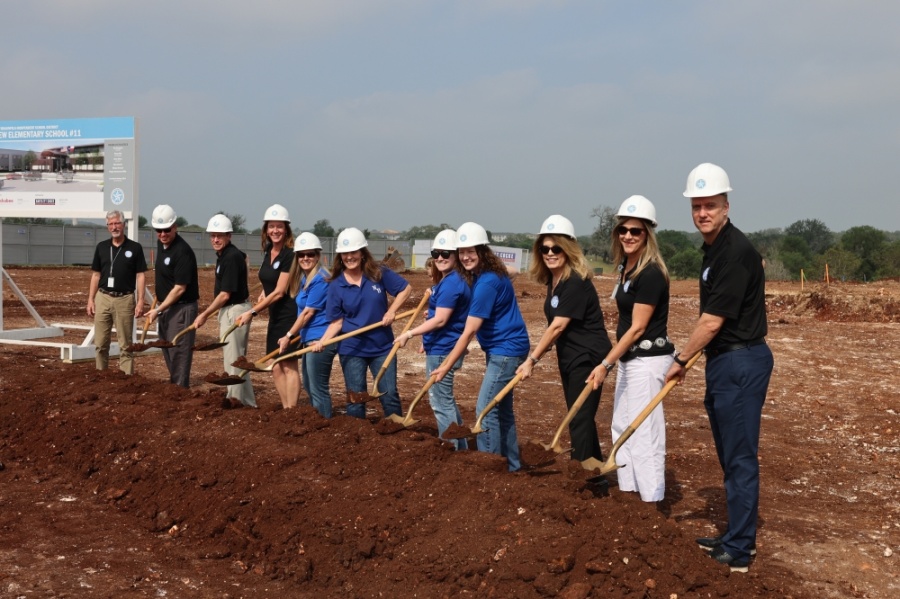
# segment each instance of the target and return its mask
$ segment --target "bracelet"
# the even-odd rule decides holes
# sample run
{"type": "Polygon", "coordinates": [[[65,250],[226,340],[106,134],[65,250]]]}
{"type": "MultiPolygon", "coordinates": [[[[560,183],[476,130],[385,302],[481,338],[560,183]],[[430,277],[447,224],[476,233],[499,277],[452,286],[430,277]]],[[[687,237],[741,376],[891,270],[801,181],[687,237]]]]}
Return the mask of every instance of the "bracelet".
{"type": "Polygon", "coordinates": [[[285,336],[289,339],[293,336],[293,334],[290,330],[288,331],[287,331],[285,336]]]}
{"type": "Polygon", "coordinates": [[[682,367],[686,367],[688,362],[684,360],[679,359],[677,352],[673,357],[675,363],[682,367]]]}
{"type": "Polygon", "coordinates": [[[252,317],[258,316],[258,312],[252,309],[250,311],[252,317]]]}
{"type": "Polygon", "coordinates": [[[529,354],[528,357],[532,362],[533,364],[537,364],[539,361],[539,359],[534,357],[533,355],[529,354]]]}
{"type": "Polygon", "coordinates": [[[614,368],[615,364],[616,363],[609,363],[605,358],[601,361],[601,365],[605,368],[607,372],[609,372],[614,368]]]}

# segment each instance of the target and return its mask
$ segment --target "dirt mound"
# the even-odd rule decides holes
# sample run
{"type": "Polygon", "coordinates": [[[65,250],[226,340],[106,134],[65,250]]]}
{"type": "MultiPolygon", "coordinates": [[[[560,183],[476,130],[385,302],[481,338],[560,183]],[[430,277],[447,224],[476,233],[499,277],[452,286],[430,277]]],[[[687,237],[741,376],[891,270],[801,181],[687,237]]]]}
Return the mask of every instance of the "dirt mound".
{"type": "Polygon", "coordinates": [[[862,287],[858,285],[824,285],[802,293],[779,293],[767,295],[767,304],[770,318],[777,315],[810,316],[820,321],[841,322],[860,322],[893,323],[900,322],[900,298],[885,292],[885,287],[862,287]]]}
{"type": "MultiPolygon", "coordinates": [[[[89,365],[46,364],[42,376],[18,381],[15,393],[4,376],[2,405],[4,477],[14,477],[28,466],[67,477],[144,528],[202,559],[258,582],[279,581],[316,596],[421,596],[570,597],[771,596],[800,595],[789,576],[772,567],[757,576],[729,576],[697,548],[684,530],[657,510],[629,495],[606,492],[585,482],[585,474],[560,463],[533,473],[508,474],[504,458],[472,451],[454,453],[428,426],[380,436],[377,423],[341,416],[325,421],[312,408],[223,411],[221,390],[190,390],[114,371],[98,373],[89,365]]],[[[28,361],[4,355],[0,360],[3,373],[28,370],[28,361]]]]}

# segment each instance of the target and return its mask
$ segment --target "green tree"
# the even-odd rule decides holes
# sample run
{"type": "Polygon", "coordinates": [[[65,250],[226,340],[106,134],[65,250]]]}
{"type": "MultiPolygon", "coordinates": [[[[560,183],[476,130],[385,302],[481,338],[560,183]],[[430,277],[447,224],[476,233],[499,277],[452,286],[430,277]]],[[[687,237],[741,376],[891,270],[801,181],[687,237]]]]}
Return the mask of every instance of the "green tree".
{"type": "Polygon", "coordinates": [[[593,209],[591,213],[591,218],[598,218],[598,223],[591,235],[592,244],[589,252],[598,256],[604,261],[608,263],[611,259],[611,238],[613,230],[618,221],[615,208],[601,205],[593,209]]]}
{"type": "Polygon", "coordinates": [[[793,281],[799,279],[801,270],[808,271],[813,264],[813,256],[805,239],[795,235],[787,235],[781,240],[776,256],[793,281]]]}
{"type": "Polygon", "coordinates": [[[148,224],[148,219],[145,217],[139,214],[138,219],[138,228],[146,228],[148,224]]]}
{"type": "Polygon", "coordinates": [[[683,250],[674,255],[671,259],[666,260],[667,267],[671,275],[676,278],[687,279],[699,277],[702,265],[703,255],[701,251],[697,248],[692,247],[683,250]]]}
{"type": "Polygon", "coordinates": [[[532,249],[536,237],[532,234],[524,233],[514,233],[506,236],[506,238],[501,242],[503,246],[514,248],[527,249],[532,249]]]}
{"type": "Polygon", "coordinates": [[[666,230],[657,231],[657,242],[662,256],[667,264],[676,255],[682,251],[697,247],[688,233],[682,231],[666,230]]]}
{"type": "Polygon", "coordinates": [[[315,222],[312,233],[318,237],[323,238],[332,238],[336,237],[336,232],[327,219],[322,219],[315,222]]]}
{"type": "Polygon", "coordinates": [[[853,253],[838,246],[834,246],[826,251],[818,260],[820,268],[816,276],[817,279],[821,277],[827,264],[830,278],[845,280],[854,278],[861,267],[862,261],[858,256],[853,253]]]}
{"type": "Polygon", "coordinates": [[[191,225],[190,224],[187,219],[179,215],[176,219],[175,224],[179,229],[183,229],[188,227],[191,225]]]}
{"type": "Polygon", "coordinates": [[[433,240],[441,230],[451,228],[450,226],[443,222],[440,226],[432,225],[422,225],[412,227],[401,234],[401,239],[412,241],[419,239],[420,240],[433,240]]]}
{"type": "Polygon", "coordinates": [[[24,156],[22,160],[23,170],[27,171],[32,169],[33,164],[34,165],[38,158],[37,154],[33,150],[28,150],[24,156]]]}
{"type": "Polygon", "coordinates": [[[881,254],[881,260],[879,261],[878,276],[883,277],[900,277],[900,239],[889,244],[881,254]]]}
{"type": "Polygon", "coordinates": [[[850,228],[842,234],[840,243],[842,248],[852,253],[860,259],[860,264],[855,276],[861,279],[869,280],[875,277],[882,257],[881,255],[886,246],[886,233],[867,225],[850,228]]]}
{"type": "Polygon", "coordinates": [[[771,228],[756,232],[748,233],[747,237],[757,250],[763,257],[773,256],[777,253],[778,247],[784,235],[780,228],[771,228]]]}
{"type": "Polygon", "coordinates": [[[814,254],[822,254],[834,244],[834,235],[822,221],[815,219],[807,219],[794,222],[784,230],[786,235],[801,237],[805,240],[810,250],[814,254]]]}
{"type": "Polygon", "coordinates": [[[233,214],[226,212],[221,212],[232,221],[233,234],[245,234],[248,232],[246,228],[246,219],[244,215],[238,214],[233,214]]]}

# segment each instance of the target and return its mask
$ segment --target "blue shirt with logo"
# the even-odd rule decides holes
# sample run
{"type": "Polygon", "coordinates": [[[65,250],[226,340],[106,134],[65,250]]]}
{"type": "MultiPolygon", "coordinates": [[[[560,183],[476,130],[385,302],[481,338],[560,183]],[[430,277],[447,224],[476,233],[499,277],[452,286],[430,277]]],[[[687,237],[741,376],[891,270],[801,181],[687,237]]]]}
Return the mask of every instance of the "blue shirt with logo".
{"type": "Polygon", "coordinates": [[[453,310],[451,317],[443,327],[423,334],[423,344],[428,355],[446,355],[450,353],[461,335],[464,329],[471,299],[471,289],[456,270],[452,270],[433,287],[429,300],[427,318],[433,318],[437,308],[447,308],[453,310]]]}
{"type": "Polygon", "coordinates": [[[328,285],[326,270],[319,269],[313,277],[308,286],[306,285],[307,279],[305,275],[301,277],[300,286],[296,299],[297,311],[298,316],[306,307],[317,310],[312,317],[300,331],[301,343],[307,343],[321,338],[328,326],[329,322],[326,312],[328,285]]]}
{"type": "Polygon", "coordinates": [[[516,299],[512,283],[508,277],[501,277],[492,272],[484,272],[476,277],[473,287],[469,315],[483,319],[483,323],[477,333],[478,340],[485,353],[508,356],[525,356],[530,348],[528,333],[516,299]]]}
{"type": "MultiPolygon", "coordinates": [[[[382,281],[374,281],[363,275],[360,286],[350,284],[342,273],[328,285],[326,312],[328,322],[343,318],[341,334],[354,331],[365,326],[381,321],[388,308],[388,295],[396,296],[408,286],[408,282],[388,268],[381,266],[382,281]]],[[[387,354],[391,349],[394,337],[391,326],[378,328],[340,342],[338,354],[364,357],[374,357],[387,354]]]]}

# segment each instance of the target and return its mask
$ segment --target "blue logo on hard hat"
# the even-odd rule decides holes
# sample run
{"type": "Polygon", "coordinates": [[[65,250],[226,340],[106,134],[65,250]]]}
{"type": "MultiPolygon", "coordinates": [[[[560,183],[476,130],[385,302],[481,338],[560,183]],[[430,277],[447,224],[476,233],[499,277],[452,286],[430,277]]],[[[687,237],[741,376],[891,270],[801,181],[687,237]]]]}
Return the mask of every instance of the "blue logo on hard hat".
{"type": "Polygon", "coordinates": [[[547,226],[548,231],[549,230],[553,230],[555,226],[553,223],[549,223],[547,226]]]}
{"type": "Polygon", "coordinates": [[[632,213],[636,211],[637,209],[636,205],[632,204],[627,207],[627,212],[632,213]]]}
{"type": "Polygon", "coordinates": [[[446,243],[446,239],[444,237],[440,237],[438,241],[439,244],[444,244],[446,243]]]}
{"type": "Polygon", "coordinates": [[[698,179],[695,184],[695,185],[697,189],[701,189],[705,188],[706,184],[706,183],[704,179],[698,179]]]}
{"type": "Polygon", "coordinates": [[[349,239],[345,239],[342,241],[342,245],[346,246],[349,245],[349,239]]]}
{"type": "Polygon", "coordinates": [[[464,234],[459,237],[460,241],[465,241],[467,240],[467,236],[468,235],[464,234]]]}

